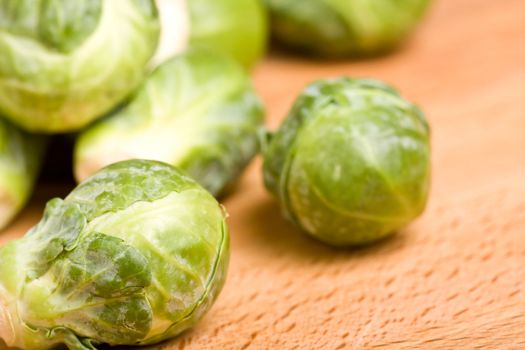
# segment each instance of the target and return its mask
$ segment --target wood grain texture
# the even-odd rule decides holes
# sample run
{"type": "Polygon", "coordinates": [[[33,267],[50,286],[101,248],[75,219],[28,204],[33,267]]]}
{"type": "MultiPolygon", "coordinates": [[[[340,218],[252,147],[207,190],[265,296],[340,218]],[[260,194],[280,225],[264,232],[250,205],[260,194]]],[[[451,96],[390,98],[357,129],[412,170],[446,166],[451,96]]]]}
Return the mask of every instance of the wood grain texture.
{"type": "MultiPolygon", "coordinates": [[[[281,218],[277,204],[262,188],[259,159],[254,162],[225,204],[231,216],[232,246],[231,266],[226,287],[212,310],[196,328],[175,339],[152,348],[156,350],[197,349],[525,349],[525,0],[442,0],[436,1],[425,21],[407,45],[393,55],[364,61],[316,62],[276,53],[260,65],[255,74],[256,86],[267,102],[270,128],[277,127],[302,87],[313,79],[341,75],[377,77],[396,85],[406,97],[421,105],[432,125],[433,139],[433,188],[428,210],[421,218],[392,238],[370,247],[357,250],[332,249],[308,238],[281,218]]],[[[63,193],[47,188],[39,191],[29,208],[0,238],[1,243],[20,235],[39,218],[45,198],[63,193]]]]}

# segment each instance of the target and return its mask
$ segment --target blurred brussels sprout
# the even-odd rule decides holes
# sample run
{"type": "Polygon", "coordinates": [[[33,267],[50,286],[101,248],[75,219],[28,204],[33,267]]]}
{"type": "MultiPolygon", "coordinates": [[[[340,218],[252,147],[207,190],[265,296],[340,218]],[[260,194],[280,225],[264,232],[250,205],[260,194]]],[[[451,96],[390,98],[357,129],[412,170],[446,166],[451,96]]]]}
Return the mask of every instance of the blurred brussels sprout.
{"type": "Polygon", "coordinates": [[[64,132],[78,129],[112,108],[126,97],[142,80],[146,65],[156,50],[159,33],[157,11],[153,0],[113,0],[109,1],[95,0],[0,0],[0,109],[11,120],[27,130],[41,132],[64,132]]]}
{"type": "Polygon", "coordinates": [[[260,0],[157,0],[162,26],[162,34],[155,60],[158,64],[176,54],[183,52],[186,47],[207,47],[229,55],[247,67],[251,67],[265,52],[267,40],[267,16],[264,6],[260,0]]]}
{"type": "Polygon", "coordinates": [[[45,146],[45,138],[41,136],[29,135],[12,125],[4,119],[0,119],[0,229],[4,227],[20,210],[23,207],[30,196],[35,182],[43,155],[45,146]]]}
{"type": "Polygon", "coordinates": [[[79,185],[64,200],[57,198],[48,201],[42,220],[23,237],[0,248],[0,336],[8,345],[24,349],[45,350],[63,343],[74,350],[91,350],[100,344],[119,345],[139,345],[155,343],[176,335],[195,324],[212,305],[225,281],[229,256],[229,238],[223,211],[214,198],[198,184],[170,165],[154,161],[132,160],[111,165],[79,185]]]}
{"type": "Polygon", "coordinates": [[[248,76],[240,65],[228,57],[202,49],[193,49],[184,54],[166,62],[156,69],[133,98],[130,104],[115,114],[98,122],[80,134],[75,149],[75,173],[78,180],[82,180],[102,167],[120,160],[136,158],[160,160],[184,169],[206,188],[216,195],[230,182],[237,177],[258,150],[258,133],[263,121],[263,109],[259,98],[255,95],[248,76]]]}
{"type": "Polygon", "coordinates": [[[417,23],[427,6],[429,0],[265,0],[271,15],[272,32],[277,39],[287,45],[317,55],[332,56],[355,55],[367,55],[379,53],[394,48],[410,32],[417,23]]]}
{"type": "Polygon", "coordinates": [[[334,80],[318,81],[308,86],[294,104],[290,114],[276,133],[268,136],[267,143],[264,147],[264,178],[266,186],[279,199],[286,217],[320,240],[333,245],[354,245],[368,243],[386,236],[409,222],[421,214],[425,206],[429,187],[430,165],[429,127],[423,115],[417,107],[401,98],[394,89],[378,81],[340,78],[334,80]]]}

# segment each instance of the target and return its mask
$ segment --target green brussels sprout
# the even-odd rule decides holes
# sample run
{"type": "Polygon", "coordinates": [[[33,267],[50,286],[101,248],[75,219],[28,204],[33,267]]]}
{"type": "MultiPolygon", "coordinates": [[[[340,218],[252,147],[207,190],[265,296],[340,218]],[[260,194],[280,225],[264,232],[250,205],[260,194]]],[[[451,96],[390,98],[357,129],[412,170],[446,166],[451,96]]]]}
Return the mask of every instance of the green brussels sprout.
{"type": "Polygon", "coordinates": [[[162,26],[162,33],[158,51],[155,59],[157,63],[161,62],[175,54],[183,52],[186,47],[206,47],[227,54],[249,68],[263,55],[266,49],[267,37],[267,19],[266,10],[260,0],[157,0],[162,26]]]}
{"type": "Polygon", "coordinates": [[[0,335],[8,346],[39,350],[52,348],[62,343],[71,349],[94,349],[99,344],[120,345],[140,345],[156,343],[178,334],[195,324],[212,305],[225,281],[229,256],[229,239],[224,213],[214,198],[193,180],[170,165],[154,161],[132,160],[114,164],[102,170],[75,188],[65,199],[55,198],[47,203],[42,220],[21,239],[12,241],[0,249],[0,335]]]}
{"type": "Polygon", "coordinates": [[[77,130],[111,109],[125,98],[142,80],[146,65],[155,52],[159,35],[159,23],[154,0],[15,0],[0,0],[0,110],[12,121],[29,131],[44,132],[61,132],[77,130]]]}
{"type": "Polygon", "coordinates": [[[423,14],[430,0],[265,0],[271,15],[272,32],[278,40],[292,47],[314,54],[324,56],[365,55],[376,54],[391,49],[397,45],[404,39],[417,23],[423,14]]]}
{"type": "Polygon", "coordinates": [[[355,245],[364,244],[380,239],[406,224],[421,214],[425,206],[429,188],[430,164],[429,126],[418,108],[400,97],[393,88],[381,82],[372,80],[356,80],[344,77],[333,80],[317,81],[307,87],[295,103],[288,117],[277,132],[269,135],[263,149],[264,159],[264,179],[266,187],[277,196],[286,217],[317,239],[333,245],[355,245]]]}
{"type": "Polygon", "coordinates": [[[136,94],[129,105],[109,117],[98,122],[80,134],[75,149],[74,167],[76,178],[80,181],[104,166],[120,160],[136,158],[160,160],[176,166],[186,171],[213,194],[217,195],[235,178],[258,151],[258,132],[263,122],[263,109],[259,98],[255,95],[248,76],[239,64],[226,56],[203,49],[193,49],[164,63],[155,70],[136,94]]]}
{"type": "Polygon", "coordinates": [[[45,138],[41,136],[29,135],[20,130],[4,119],[0,119],[0,229],[6,226],[16,214],[20,211],[27,201],[31,194],[42,161],[45,145],[45,138]]]}

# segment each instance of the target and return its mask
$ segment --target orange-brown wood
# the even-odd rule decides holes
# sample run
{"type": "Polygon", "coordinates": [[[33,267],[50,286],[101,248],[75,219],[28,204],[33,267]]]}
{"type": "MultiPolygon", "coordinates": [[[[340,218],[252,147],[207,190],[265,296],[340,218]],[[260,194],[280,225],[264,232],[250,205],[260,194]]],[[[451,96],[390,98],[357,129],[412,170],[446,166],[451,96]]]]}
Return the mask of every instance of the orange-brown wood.
{"type": "MultiPolygon", "coordinates": [[[[260,172],[260,158],[253,163],[234,192],[223,201],[231,216],[232,252],[230,272],[225,289],[211,311],[195,329],[175,339],[152,348],[157,349],[494,349],[525,349],[525,0],[443,0],[435,2],[425,21],[407,44],[394,54],[369,60],[329,62],[311,61],[275,52],[257,68],[254,82],[267,104],[270,128],[277,126],[304,85],[314,79],[342,75],[375,77],[393,83],[408,98],[419,104],[426,113],[433,129],[433,182],[431,199],[426,214],[392,238],[365,249],[332,249],[308,238],[281,218],[277,204],[263,189],[260,172]]],[[[39,219],[45,199],[67,193],[67,188],[39,188],[33,201],[15,223],[0,236],[0,244],[19,236],[39,219]]]]}

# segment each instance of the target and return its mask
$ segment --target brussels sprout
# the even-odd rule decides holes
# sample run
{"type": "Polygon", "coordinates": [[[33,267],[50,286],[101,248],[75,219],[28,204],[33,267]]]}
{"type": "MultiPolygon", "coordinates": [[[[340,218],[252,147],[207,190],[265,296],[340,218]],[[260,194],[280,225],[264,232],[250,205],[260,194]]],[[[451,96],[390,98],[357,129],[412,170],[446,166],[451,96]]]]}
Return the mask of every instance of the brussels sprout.
{"type": "Polygon", "coordinates": [[[223,286],[226,277],[229,254],[229,238],[223,211],[214,198],[194,181],[170,165],[154,161],[132,160],[114,164],[102,170],[75,188],[64,200],[57,198],[48,201],[42,220],[23,237],[0,248],[0,335],[8,345],[26,349],[47,349],[63,343],[71,349],[93,349],[100,344],[142,345],[155,343],[176,335],[195,324],[211,306],[223,286]]]}
{"type": "Polygon", "coordinates": [[[61,132],[79,129],[97,117],[111,109],[128,95],[142,80],[146,65],[156,50],[159,33],[157,11],[153,0],[113,0],[109,1],[95,0],[0,0],[0,109],[11,120],[27,130],[42,132],[61,132]]]}
{"type": "Polygon", "coordinates": [[[0,229],[4,227],[20,210],[25,204],[31,194],[43,156],[45,145],[44,136],[29,135],[9,123],[3,119],[0,119],[0,229]]]}
{"type": "Polygon", "coordinates": [[[267,38],[267,18],[264,5],[258,0],[157,0],[162,26],[162,32],[161,39],[155,60],[157,63],[161,62],[177,53],[181,53],[187,47],[207,47],[229,55],[247,67],[251,67],[265,53],[267,38]]]}
{"type": "Polygon", "coordinates": [[[410,31],[417,23],[427,6],[429,0],[265,0],[271,14],[272,32],[278,40],[293,47],[318,55],[331,56],[354,55],[367,55],[379,53],[395,47],[410,31]]]}
{"type": "Polygon", "coordinates": [[[75,148],[75,175],[80,181],[104,166],[120,160],[135,158],[154,159],[172,164],[185,170],[206,188],[216,195],[237,176],[258,150],[258,138],[257,133],[263,122],[263,110],[260,100],[254,93],[248,76],[239,64],[225,56],[202,49],[194,49],[168,61],[157,68],[137,93],[129,105],[108,118],[96,123],[81,134],[75,148]]]}
{"type": "Polygon", "coordinates": [[[269,136],[264,149],[264,179],[267,188],[278,197],[286,216],[313,236],[331,245],[353,245],[369,243],[391,233],[414,219],[424,210],[429,187],[430,165],[429,127],[423,115],[417,107],[401,98],[393,88],[378,81],[340,78],[334,80],[318,81],[308,86],[294,104],[290,114],[276,133],[269,136]]]}

